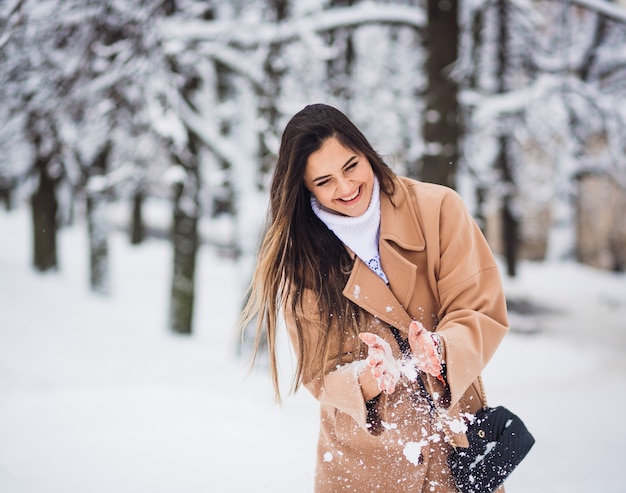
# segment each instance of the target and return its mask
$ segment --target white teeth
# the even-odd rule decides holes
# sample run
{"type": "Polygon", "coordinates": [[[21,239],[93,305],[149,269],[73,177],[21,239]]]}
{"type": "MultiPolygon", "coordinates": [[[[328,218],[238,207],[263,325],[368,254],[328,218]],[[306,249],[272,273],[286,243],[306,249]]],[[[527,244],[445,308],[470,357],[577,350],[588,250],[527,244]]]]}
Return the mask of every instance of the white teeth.
{"type": "Polygon", "coordinates": [[[349,197],[343,198],[340,200],[345,201],[350,201],[357,197],[359,192],[359,189],[357,189],[353,195],[349,197]]]}

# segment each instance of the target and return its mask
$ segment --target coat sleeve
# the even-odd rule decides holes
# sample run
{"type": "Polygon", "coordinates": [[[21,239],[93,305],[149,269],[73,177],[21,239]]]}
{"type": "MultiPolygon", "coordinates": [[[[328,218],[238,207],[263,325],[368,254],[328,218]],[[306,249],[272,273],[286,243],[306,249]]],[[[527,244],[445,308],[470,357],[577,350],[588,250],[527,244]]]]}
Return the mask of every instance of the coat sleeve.
{"type": "MultiPolygon", "coordinates": [[[[313,361],[302,361],[303,371],[302,385],[323,405],[327,405],[351,416],[359,426],[366,430],[370,429],[368,422],[368,410],[361,389],[359,381],[359,374],[366,369],[365,360],[359,358],[357,354],[359,343],[355,341],[347,346],[357,348],[353,351],[345,350],[340,354],[340,348],[333,348],[334,353],[330,359],[333,363],[326,368],[321,367],[313,361]]],[[[316,347],[320,344],[322,331],[327,330],[319,321],[314,294],[309,291],[304,291],[302,303],[298,303],[295,312],[287,308],[284,309],[285,321],[290,340],[296,353],[300,359],[300,342],[297,335],[296,319],[301,323],[303,335],[303,342],[309,350],[316,347]]]]}
{"type": "Polygon", "coordinates": [[[478,226],[467,210],[461,198],[457,193],[449,190],[440,202],[439,241],[439,256],[435,270],[437,279],[439,304],[437,332],[444,340],[448,382],[450,394],[450,405],[454,406],[479,375],[493,355],[508,330],[508,323],[505,297],[498,268],[491,250],[478,226]]]}

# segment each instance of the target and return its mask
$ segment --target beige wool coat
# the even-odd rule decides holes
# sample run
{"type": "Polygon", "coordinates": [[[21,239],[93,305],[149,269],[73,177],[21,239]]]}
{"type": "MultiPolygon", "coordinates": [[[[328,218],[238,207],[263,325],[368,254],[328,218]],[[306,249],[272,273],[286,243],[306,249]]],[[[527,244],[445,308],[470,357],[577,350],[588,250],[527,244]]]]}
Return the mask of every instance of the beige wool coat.
{"type": "MultiPolygon", "coordinates": [[[[416,382],[404,376],[393,394],[383,394],[366,405],[358,380],[360,372],[368,370],[364,362],[367,351],[355,336],[337,350],[341,364],[327,369],[310,362],[304,367],[303,384],[320,403],[320,425],[315,484],[316,493],[428,492],[441,493],[456,492],[446,460],[450,450],[449,438],[462,447],[467,445],[463,424],[463,413],[474,412],[482,406],[477,378],[492,356],[508,329],[507,313],[500,275],[490,248],[459,195],[449,188],[398,177],[393,203],[381,193],[380,255],[382,267],[389,280],[389,286],[357,257],[343,294],[366,312],[366,322],[359,332],[372,331],[387,340],[399,359],[402,353],[388,326],[397,327],[405,338],[411,319],[420,321],[427,329],[438,333],[443,340],[448,390],[435,379],[423,377],[442,414],[434,417],[416,382]]],[[[303,292],[303,311],[284,314],[292,345],[297,349],[294,316],[303,324],[305,344],[315,344],[319,333],[324,330],[316,316],[315,294],[303,292]]]]}

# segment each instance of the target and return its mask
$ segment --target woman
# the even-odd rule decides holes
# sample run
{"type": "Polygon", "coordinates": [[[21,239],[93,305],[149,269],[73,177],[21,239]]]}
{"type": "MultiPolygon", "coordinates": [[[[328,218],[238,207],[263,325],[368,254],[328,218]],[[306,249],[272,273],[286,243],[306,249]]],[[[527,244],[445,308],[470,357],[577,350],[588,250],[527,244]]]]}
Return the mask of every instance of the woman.
{"type": "Polygon", "coordinates": [[[257,317],[256,353],[263,335],[267,335],[272,378],[279,398],[274,339],[280,319],[283,315],[298,358],[293,390],[303,384],[320,403],[321,417],[315,484],[315,492],[456,492],[447,461],[452,445],[467,446],[464,417],[482,407],[477,379],[508,329],[505,301],[498,271],[491,250],[457,194],[448,188],[397,177],[348,118],[334,107],[318,104],[305,107],[290,120],[284,131],[271,187],[269,224],[261,246],[248,301],[242,316],[241,328],[257,317]],[[434,401],[440,413],[433,413],[430,404],[434,401]]]}

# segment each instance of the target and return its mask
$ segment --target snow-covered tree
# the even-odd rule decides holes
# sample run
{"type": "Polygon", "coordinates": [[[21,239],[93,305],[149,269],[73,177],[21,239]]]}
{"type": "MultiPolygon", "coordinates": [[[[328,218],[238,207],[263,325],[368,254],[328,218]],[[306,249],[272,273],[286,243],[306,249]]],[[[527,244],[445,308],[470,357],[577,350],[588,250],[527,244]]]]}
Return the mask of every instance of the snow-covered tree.
{"type": "Polygon", "coordinates": [[[73,14],[76,6],[72,1],[59,6],[56,2],[38,2],[35,9],[34,2],[21,1],[13,4],[9,10],[9,27],[4,34],[2,49],[4,61],[3,68],[2,101],[3,111],[12,125],[21,125],[23,140],[30,145],[30,161],[17,180],[30,182],[33,225],[33,263],[36,268],[43,271],[57,267],[56,237],[58,224],[59,186],[68,176],[63,163],[63,116],[71,106],[69,95],[77,86],[84,49],[84,32],[73,14]],[[11,18],[18,19],[12,23],[11,18]]]}
{"type": "Polygon", "coordinates": [[[561,257],[574,251],[573,222],[576,177],[589,172],[607,173],[615,182],[624,184],[624,90],[624,7],[602,0],[579,0],[568,2],[517,0],[416,1],[294,0],[135,0],[128,2],[89,0],[10,0],[0,3],[0,141],[0,198],[9,206],[18,192],[32,197],[35,265],[42,270],[56,267],[56,229],[77,203],[87,216],[91,254],[91,284],[96,291],[108,292],[107,208],[112,199],[133,201],[133,243],[142,241],[142,201],[152,193],[170,194],[173,258],[169,328],[182,333],[192,332],[197,251],[202,244],[218,244],[240,260],[243,293],[264,221],[267,187],[282,129],[289,117],[308,103],[325,102],[343,108],[399,173],[460,188],[466,197],[476,196],[476,215],[487,230],[495,208],[506,233],[500,242],[507,257],[509,273],[514,273],[518,239],[524,247],[540,228],[529,218],[543,213],[551,227],[544,255],[561,257]],[[210,228],[226,216],[230,227],[227,237],[210,228]]]}
{"type": "Polygon", "coordinates": [[[624,111],[624,25],[617,15],[607,16],[602,7],[610,6],[613,13],[626,10],[604,1],[584,2],[503,2],[499,1],[474,1],[466,11],[462,60],[457,72],[464,84],[463,101],[467,133],[464,146],[464,162],[481,200],[501,210],[502,249],[506,254],[509,274],[514,274],[517,257],[517,241],[523,247],[538,239],[543,245],[542,257],[559,258],[572,257],[575,247],[574,226],[576,176],[593,162],[595,168],[610,173],[619,183],[624,175],[623,117],[624,111]],[[602,156],[598,156],[598,142],[604,142],[602,156]]]}
{"type": "MultiPolygon", "coordinates": [[[[1,107],[9,122],[3,129],[20,128],[23,139],[30,147],[30,163],[8,176],[28,185],[32,191],[34,262],[37,269],[44,270],[56,267],[56,232],[62,216],[69,214],[74,197],[83,193],[87,199],[92,265],[92,288],[103,293],[108,290],[106,262],[106,228],[100,208],[103,199],[117,190],[120,184],[132,182],[144,173],[133,171],[138,163],[145,165],[154,156],[158,156],[155,145],[151,145],[143,102],[144,82],[152,71],[147,54],[151,52],[150,29],[146,29],[146,22],[158,6],[155,2],[146,1],[130,4],[115,2],[85,1],[23,0],[13,4],[8,16],[20,21],[7,22],[2,44],[4,63],[1,107]],[[137,146],[141,140],[148,145],[137,146]]],[[[8,136],[3,131],[0,138],[8,136]]]]}

